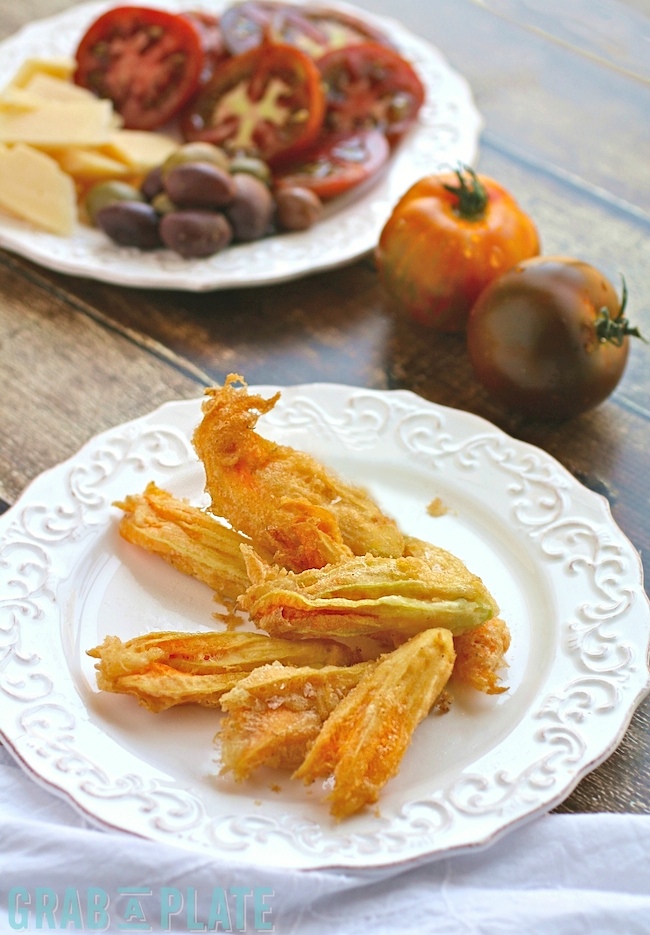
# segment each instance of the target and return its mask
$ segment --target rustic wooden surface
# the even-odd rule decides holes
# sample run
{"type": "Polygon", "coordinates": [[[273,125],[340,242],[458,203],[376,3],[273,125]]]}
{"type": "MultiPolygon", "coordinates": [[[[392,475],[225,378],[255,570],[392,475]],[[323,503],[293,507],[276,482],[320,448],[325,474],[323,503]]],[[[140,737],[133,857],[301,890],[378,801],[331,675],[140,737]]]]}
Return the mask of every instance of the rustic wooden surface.
{"type": "MultiPolygon", "coordinates": [[[[405,320],[382,293],[371,256],[341,270],[278,286],[200,294],[128,289],[53,273],[0,250],[0,508],[14,502],[31,478],[75,452],[94,433],[148,412],[163,401],[201,395],[202,388],[236,369],[252,383],[341,382],[376,388],[409,388],[432,400],[483,415],[513,435],[549,451],[580,480],[609,499],[614,518],[640,552],[647,575],[650,571],[650,491],[648,464],[650,441],[650,348],[635,346],[625,377],[614,395],[596,411],[557,425],[522,420],[493,405],[473,379],[461,337],[433,335],[405,320]]],[[[576,255],[597,265],[615,281],[624,273],[630,292],[629,316],[650,336],[647,271],[650,266],[650,187],[647,168],[647,115],[650,110],[650,84],[637,50],[650,34],[646,3],[620,3],[616,42],[607,42],[611,26],[584,2],[575,4],[588,18],[568,24],[528,23],[525,4],[440,0],[428,6],[419,0],[365,0],[367,10],[398,17],[433,41],[469,80],[485,122],[478,168],[502,180],[537,220],[545,252],[576,255]]],[[[578,785],[559,810],[650,812],[650,700],[640,705],[618,750],[578,785]]],[[[28,0],[0,7],[0,39],[27,22],[73,5],[66,0],[28,0]]]]}

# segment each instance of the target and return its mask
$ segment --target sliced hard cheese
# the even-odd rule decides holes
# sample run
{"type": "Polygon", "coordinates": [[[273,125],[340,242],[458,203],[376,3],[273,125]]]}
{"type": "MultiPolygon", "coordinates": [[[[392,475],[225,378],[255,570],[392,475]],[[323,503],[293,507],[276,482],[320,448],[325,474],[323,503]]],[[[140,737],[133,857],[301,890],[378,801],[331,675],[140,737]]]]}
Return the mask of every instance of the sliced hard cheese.
{"type": "MultiPolygon", "coordinates": [[[[67,101],[49,100],[43,101],[43,105],[22,109],[0,109],[0,142],[11,143],[22,142],[44,147],[63,147],[75,145],[88,146],[99,145],[107,142],[115,131],[112,122],[113,113],[111,101],[98,99],[91,101],[67,101]]],[[[32,97],[31,92],[25,91],[24,94],[32,97]]]]}
{"type": "Polygon", "coordinates": [[[69,81],[44,72],[36,72],[23,86],[25,91],[50,101],[54,100],[65,101],[89,101],[93,103],[97,100],[96,96],[86,89],[74,84],[69,81]]]}
{"type": "Polygon", "coordinates": [[[43,99],[39,96],[33,94],[22,88],[8,87],[0,96],[0,109],[10,111],[32,111],[43,107],[43,99]]]}
{"type": "Polygon", "coordinates": [[[14,76],[9,87],[25,87],[31,80],[35,74],[47,74],[62,80],[70,80],[75,70],[76,64],[74,59],[65,57],[48,59],[30,58],[23,62],[14,76]]]}
{"type": "Polygon", "coordinates": [[[124,163],[112,158],[97,150],[78,147],[71,147],[60,150],[53,149],[50,153],[65,172],[82,182],[125,178],[134,176],[134,170],[124,163]]]}
{"type": "Polygon", "coordinates": [[[115,132],[109,143],[102,147],[103,151],[109,156],[129,166],[132,171],[138,173],[143,173],[163,163],[168,156],[178,148],[179,143],[170,136],[147,131],[122,129],[115,132]]]}
{"type": "Polygon", "coordinates": [[[65,236],[72,234],[76,216],[76,204],[74,181],[61,170],[57,162],[46,154],[25,145],[20,144],[13,147],[0,147],[0,207],[4,208],[21,218],[31,222],[47,231],[65,236]]]}

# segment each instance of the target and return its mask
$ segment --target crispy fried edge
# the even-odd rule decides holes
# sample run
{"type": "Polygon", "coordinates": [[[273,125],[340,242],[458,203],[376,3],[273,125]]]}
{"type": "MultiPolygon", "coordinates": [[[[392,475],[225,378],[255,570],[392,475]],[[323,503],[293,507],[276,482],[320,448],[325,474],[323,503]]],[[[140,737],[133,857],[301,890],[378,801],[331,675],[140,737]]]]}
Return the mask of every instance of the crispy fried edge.
{"type": "Polygon", "coordinates": [[[451,632],[443,629],[432,629],[419,634],[381,659],[346,696],[330,715],[294,776],[308,783],[332,775],[334,782],[332,792],[328,796],[332,815],[338,819],[349,816],[368,804],[374,803],[386,782],[397,773],[402,758],[411,741],[416,727],[427,714],[444,688],[452,672],[455,655],[451,632]]]}

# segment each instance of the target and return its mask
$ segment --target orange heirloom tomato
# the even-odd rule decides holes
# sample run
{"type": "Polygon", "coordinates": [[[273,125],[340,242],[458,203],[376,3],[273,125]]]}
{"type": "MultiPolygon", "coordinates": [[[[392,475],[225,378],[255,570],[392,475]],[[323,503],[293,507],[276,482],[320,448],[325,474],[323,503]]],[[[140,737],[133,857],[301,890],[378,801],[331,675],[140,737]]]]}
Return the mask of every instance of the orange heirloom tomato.
{"type": "Polygon", "coordinates": [[[396,205],[380,236],[375,258],[383,285],[404,310],[421,323],[443,331],[452,332],[465,330],[470,309],[485,286],[520,261],[539,254],[540,244],[535,224],[504,188],[492,179],[478,175],[469,167],[461,167],[454,172],[426,176],[410,188],[396,205]]]}

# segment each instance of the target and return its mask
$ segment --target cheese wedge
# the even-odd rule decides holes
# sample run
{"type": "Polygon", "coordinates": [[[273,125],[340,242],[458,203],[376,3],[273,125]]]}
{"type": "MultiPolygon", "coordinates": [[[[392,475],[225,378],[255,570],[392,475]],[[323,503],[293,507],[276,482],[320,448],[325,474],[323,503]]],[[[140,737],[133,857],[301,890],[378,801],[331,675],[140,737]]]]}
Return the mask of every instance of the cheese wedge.
{"type": "Polygon", "coordinates": [[[107,156],[125,164],[135,173],[144,173],[157,166],[162,164],[170,154],[176,150],[180,144],[170,136],[154,132],[125,129],[120,129],[115,132],[108,143],[103,146],[102,150],[107,156]]]}
{"type": "Polygon", "coordinates": [[[5,111],[33,111],[43,106],[43,101],[41,97],[33,94],[22,88],[8,87],[0,96],[0,110],[5,111]]]}
{"type": "Polygon", "coordinates": [[[48,58],[31,57],[25,60],[20,66],[10,83],[8,87],[25,87],[36,74],[46,74],[62,80],[71,80],[76,67],[75,59],[66,57],[48,58]]]}
{"type": "Polygon", "coordinates": [[[134,170],[124,163],[110,157],[99,150],[79,147],[68,147],[60,150],[53,149],[49,153],[59,164],[65,172],[81,182],[96,182],[106,180],[132,178],[134,174],[134,170]]]}
{"type": "Polygon", "coordinates": [[[19,217],[33,223],[44,230],[67,237],[72,233],[76,217],[76,206],[75,187],[72,178],[64,173],[55,160],[46,154],[22,144],[11,147],[0,146],[0,206],[19,217]]]}
{"type": "Polygon", "coordinates": [[[65,79],[45,72],[37,72],[24,84],[24,90],[47,100],[72,101],[87,101],[94,102],[98,99],[92,92],[65,79]]]}
{"type": "Polygon", "coordinates": [[[114,132],[112,103],[108,100],[74,101],[46,100],[26,90],[18,96],[27,104],[23,107],[0,109],[0,143],[25,143],[41,147],[92,146],[108,142],[114,132]]]}

